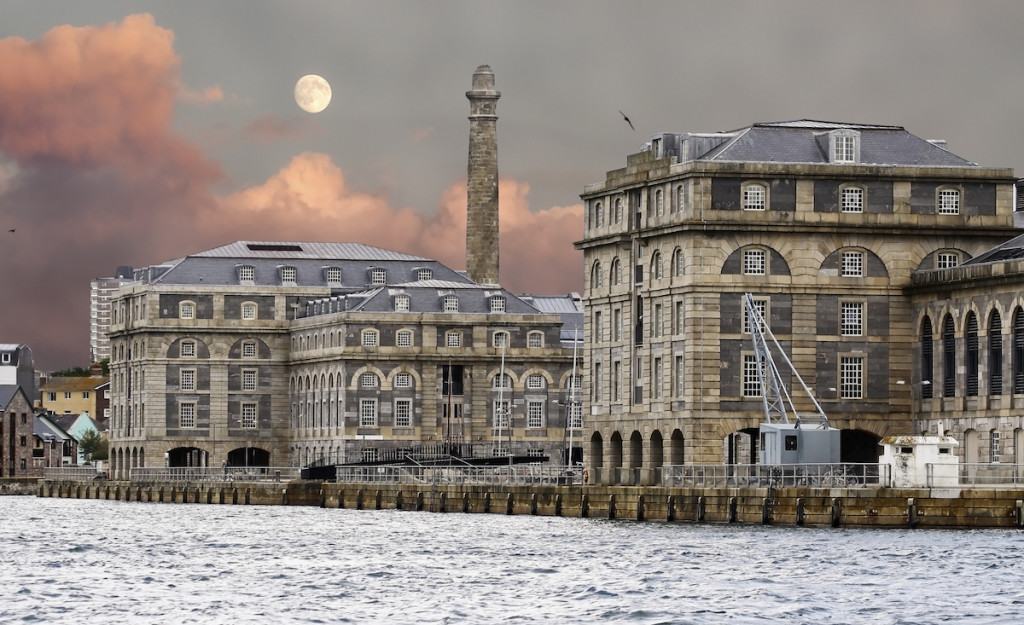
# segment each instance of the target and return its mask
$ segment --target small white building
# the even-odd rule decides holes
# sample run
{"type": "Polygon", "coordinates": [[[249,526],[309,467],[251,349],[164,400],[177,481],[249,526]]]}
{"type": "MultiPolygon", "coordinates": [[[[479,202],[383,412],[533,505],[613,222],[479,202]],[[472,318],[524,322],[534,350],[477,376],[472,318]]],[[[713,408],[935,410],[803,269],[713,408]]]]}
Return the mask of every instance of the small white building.
{"type": "Polygon", "coordinates": [[[954,487],[959,486],[959,461],[956,449],[958,442],[951,436],[922,435],[924,436],[892,436],[884,438],[881,442],[883,449],[879,462],[890,466],[892,485],[897,488],[954,487]],[[929,465],[931,469],[931,481],[929,484],[929,465]]]}

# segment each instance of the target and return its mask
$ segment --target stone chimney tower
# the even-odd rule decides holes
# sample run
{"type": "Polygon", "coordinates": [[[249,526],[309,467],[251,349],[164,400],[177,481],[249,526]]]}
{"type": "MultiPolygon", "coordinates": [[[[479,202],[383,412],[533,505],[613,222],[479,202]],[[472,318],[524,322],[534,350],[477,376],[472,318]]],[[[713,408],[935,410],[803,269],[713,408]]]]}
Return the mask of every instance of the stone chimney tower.
{"type": "Polygon", "coordinates": [[[471,104],[468,163],[466,265],[468,278],[479,284],[495,285],[499,283],[499,228],[496,105],[501,93],[494,89],[494,73],[488,65],[480,65],[473,75],[472,90],[465,93],[471,104]]]}

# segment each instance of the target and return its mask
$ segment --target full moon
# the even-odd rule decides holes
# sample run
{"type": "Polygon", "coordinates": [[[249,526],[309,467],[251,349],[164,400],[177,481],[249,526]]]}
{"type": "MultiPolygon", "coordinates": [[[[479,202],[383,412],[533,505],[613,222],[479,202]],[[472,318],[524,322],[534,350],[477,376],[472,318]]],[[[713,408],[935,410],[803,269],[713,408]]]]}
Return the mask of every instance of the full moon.
{"type": "Polygon", "coordinates": [[[296,84],[294,91],[294,97],[298,106],[305,111],[311,113],[318,113],[324,110],[330,102],[332,95],[331,88],[328,82],[320,76],[311,74],[301,77],[296,84]]]}

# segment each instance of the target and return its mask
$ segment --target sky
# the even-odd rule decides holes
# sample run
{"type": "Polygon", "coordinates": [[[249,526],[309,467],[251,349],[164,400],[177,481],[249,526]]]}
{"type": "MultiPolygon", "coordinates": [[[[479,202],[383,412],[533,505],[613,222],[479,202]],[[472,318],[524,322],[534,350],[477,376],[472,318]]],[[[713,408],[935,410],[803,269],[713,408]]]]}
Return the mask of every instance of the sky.
{"type": "Polygon", "coordinates": [[[1024,37],[1024,4],[1018,1],[876,0],[681,1],[306,1],[224,0],[220,2],[4,0],[0,11],[0,343],[27,343],[41,371],[89,364],[89,280],[112,275],[117,265],[146,266],[238,240],[359,242],[438,259],[459,270],[464,267],[469,102],[464,98],[477,65],[491,65],[499,92],[498,119],[502,285],[520,294],[582,291],[582,256],[571,244],[582,237],[583,186],[600,181],[657,132],[722,132],[758,122],[802,119],[898,125],[925,139],[946,139],[951,151],[980,165],[1024,170],[1024,37]],[[304,113],[292,98],[296,80],[313,72],[331,83],[333,100],[321,114],[304,113]]]}

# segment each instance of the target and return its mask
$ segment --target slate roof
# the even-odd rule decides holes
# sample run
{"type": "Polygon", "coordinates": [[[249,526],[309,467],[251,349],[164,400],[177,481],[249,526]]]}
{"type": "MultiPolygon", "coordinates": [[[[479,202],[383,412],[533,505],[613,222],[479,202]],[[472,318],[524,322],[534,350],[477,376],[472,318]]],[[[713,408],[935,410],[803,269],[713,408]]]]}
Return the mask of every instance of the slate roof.
{"type": "Polygon", "coordinates": [[[1020,235],[1000,245],[995,247],[964,262],[963,265],[973,265],[1019,259],[1024,257],[1024,235],[1020,235]]]}
{"type": "Polygon", "coordinates": [[[40,387],[40,391],[47,392],[58,392],[89,391],[95,389],[109,380],[105,377],[48,377],[46,383],[40,387]]]}
{"type": "Polygon", "coordinates": [[[18,385],[12,385],[0,385],[0,410],[6,409],[17,393],[20,388],[18,385]]]}
{"type": "Polygon", "coordinates": [[[900,126],[892,126],[805,120],[756,123],[748,127],[721,133],[699,133],[678,135],[678,139],[686,145],[686,154],[678,155],[681,161],[758,162],[772,162],[810,164],[829,163],[828,139],[831,131],[842,129],[857,130],[860,134],[860,156],[858,165],[895,165],[925,167],[978,167],[978,165],[949,152],[942,142],[932,142],[913,135],[900,126]]]}
{"type": "Polygon", "coordinates": [[[539,310],[546,313],[560,315],[563,323],[561,329],[560,338],[564,347],[571,347],[576,340],[582,342],[584,337],[584,317],[582,299],[578,293],[570,293],[565,295],[554,296],[540,295],[523,295],[523,299],[531,303],[539,310]]]}
{"type": "Polygon", "coordinates": [[[260,286],[281,286],[280,271],[282,267],[293,267],[296,271],[295,285],[299,287],[329,287],[346,293],[364,289],[371,284],[370,269],[375,268],[386,269],[389,283],[415,280],[419,269],[430,269],[435,279],[464,283],[470,282],[466,277],[435,260],[356,243],[290,242],[269,242],[240,241],[193,254],[136,271],[136,278],[156,284],[177,285],[238,285],[238,266],[247,265],[254,267],[254,284],[260,286]],[[342,278],[341,287],[328,285],[324,272],[329,266],[341,269],[342,278]]]}
{"type": "Polygon", "coordinates": [[[407,295],[410,299],[409,313],[442,313],[445,295],[456,295],[459,300],[459,312],[454,314],[481,314],[490,313],[490,298],[496,296],[505,297],[505,314],[538,314],[542,312],[523,299],[499,287],[483,286],[476,284],[434,280],[385,286],[345,296],[317,300],[307,303],[307,315],[326,314],[339,311],[385,313],[394,313],[394,298],[398,295],[407,295]]]}

